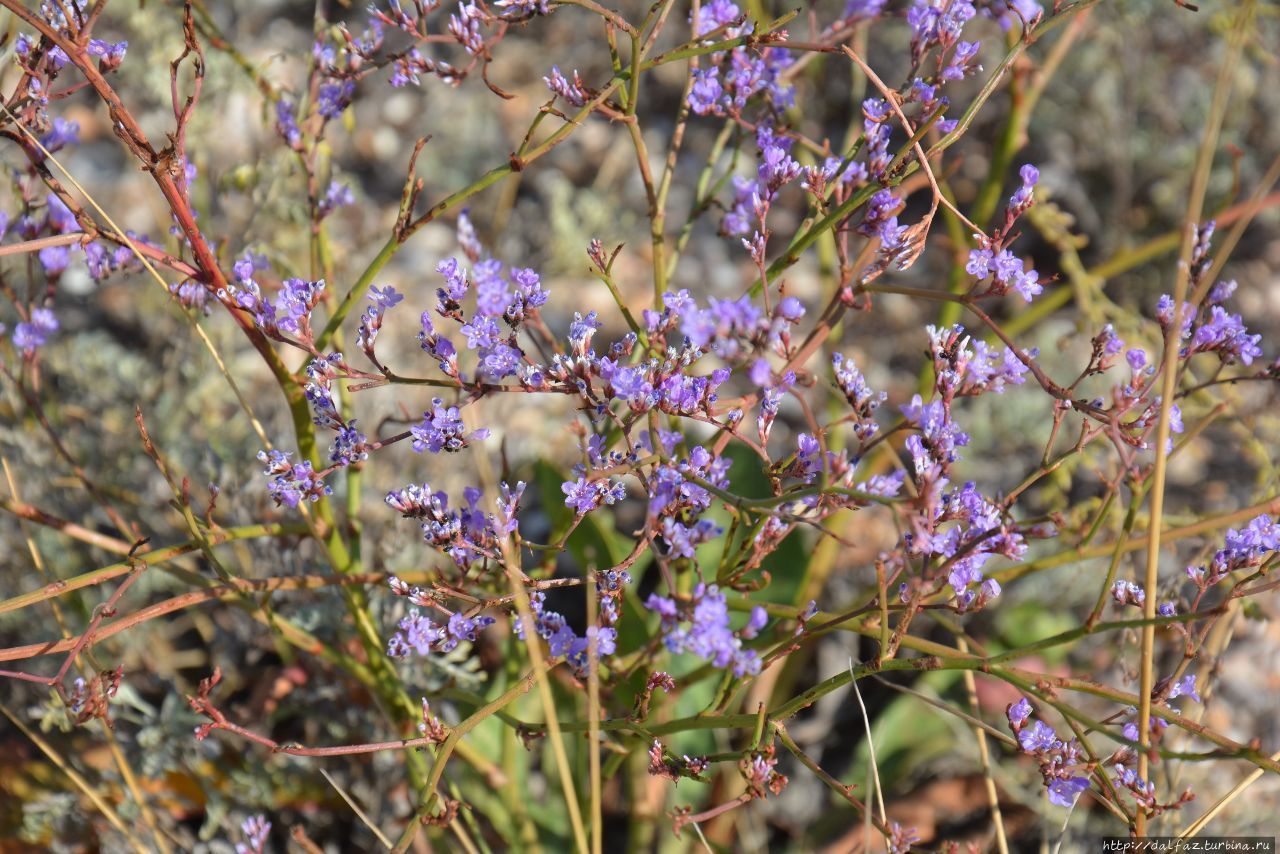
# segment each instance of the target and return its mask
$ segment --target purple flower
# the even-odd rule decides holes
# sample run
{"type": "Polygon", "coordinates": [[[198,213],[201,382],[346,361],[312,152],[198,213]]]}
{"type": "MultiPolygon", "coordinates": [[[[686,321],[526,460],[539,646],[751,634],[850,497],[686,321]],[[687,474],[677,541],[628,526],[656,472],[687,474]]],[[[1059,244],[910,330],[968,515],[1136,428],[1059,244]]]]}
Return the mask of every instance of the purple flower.
{"type": "Polygon", "coordinates": [[[394,307],[403,300],[403,295],[399,294],[394,287],[388,286],[382,290],[375,286],[370,288],[368,297],[379,309],[384,311],[394,307]]]}
{"type": "Polygon", "coordinates": [[[1039,720],[1035,720],[1032,725],[1018,733],[1019,742],[1024,752],[1033,753],[1052,749],[1059,744],[1055,731],[1043,722],[1039,720]]]}
{"type": "Polygon", "coordinates": [[[580,477],[575,481],[567,481],[562,484],[562,491],[565,495],[565,505],[572,508],[579,514],[585,514],[605,504],[611,505],[625,498],[625,488],[620,484],[615,484],[609,479],[590,481],[580,477]]]}
{"type": "Polygon", "coordinates": [[[1210,309],[1210,319],[1196,329],[1192,337],[1189,353],[1216,352],[1224,364],[1238,361],[1249,366],[1254,359],[1263,356],[1258,344],[1262,338],[1259,334],[1249,335],[1238,314],[1228,314],[1220,305],[1213,305],[1210,309]]]}
{"type": "Polygon", "coordinates": [[[575,69],[572,83],[564,77],[557,66],[553,66],[551,76],[542,78],[550,91],[563,98],[572,106],[581,107],[585,105],[590,96],[575,69]]]}
{"type": "Polygon", "coordinates": [[[70,260],[70,251],[68,246],[55,246],[43,248],[37,253],[37,257],[46,274],[51,277],[59,275],[67,268],[70,260]]]}
{"type": "Polygon", "coordinates": [[[31,354],[46,343],[49,335],[59,330],[59,323],[51,308],[34,308],[31,312],[29,321],[16,324],[12,336],[12,340],[15,347],[27,354],[31,354]]]}
{"type": "Polygon", "coordinates": [[[236,843],[235,848],[236,854],[262,854],[266,845],[272,825],[262,814],[247,818],[241,825],[241,830],[245,836],[245,841],[241,843],[236,843]]]}
{"type": "Polygon", "coordinates": [[[355,83],[350,80],[340,80],[320,85],[316,101],[316,109],[319,114],[326,119],[334,119],[350,106],[355,94],[355,83]]]}
{"type": "Polygon", "coordinates": [[[387,650],[388,656],[401,658],[406,657],[412,652],[422,655],[428,655],[435,646],[446,640],[446,632],[429,619],[421,615],[417,609],[412,609],[410,613],[399,621],[399,629],[389,640],[387,650]]]}
{"type": "Polygon", "coordinates": [[[1169,699],[1171,700],[1183,695],[1191,697],[1196,703],[1201,703],[1202,699],[1196,690],[1196,676],[1193,674],[1188,674],[1172,686],[1169,695],[1169,699]]]}
{"type": "Polygon", "coordinates": [[[69,121],[60,117],[54,117],[50,125],[50,129],[41,140],[42,145],[51,153],[56,152],[69,145],[74,145],[79,143],[78,135],[80,131],[80,124],[75,121],[69,121]]]}
{"type": "Polygon", "coordinates": [[[339,207],[353,205],[355,201],[354,193],[349,187],[336,181],[331,181],[323,198],[319,200],[317,212],[321,219],[326,217],[339,207]]]}
{"type": "Polygon", "coordinates": [[[451,453],[459,451],[468,446],[472,440],[482,440],[488,437],[489,431],[485,429],[476,430],[468,438],[465,426],[457,406],[445,406],[441,398],[433,398],[433,409],[424,413],[422,422],[409,428],[413,439],[412,448],[418,452],[429,451],[433,453],[451,453]]]}
{"type": "Polygon", "coordinates": [[[289,99],[281,97],[276,103],[276,130],[291,148],[298,149],[302,142],[302,133],[296,119],[295,106],[289,99]]]}
{"type": "MultiPolygon", "coordinates": [[[[709,586],[699,583],[692,593],[692,609],[682,618],[675,601],[652,594],[645,607],[662,615],[663,640],[666,646],[673,653],[687,652],[698,656],[720,668],[731,668],[737,676],[758,673],[762,663],[756,650],[743,649],[742,638],[746,634],[736,634],[728,628],[730,623],[727,601],[716,585],[709,586]]],[[[747,626],[758,624],[756,631],[763,627],[754,611],[747,626]]]]}
{"type": "Polygon", "coordinates": [[[330,447],[330,462],[335,465],[344,466],[368,459],[367,437],[356,428],[356,421],[352,420],[349,424],[339,429],[333,443],[330,447]]]}
{"type": "Polygon", "coordinates": [[[314,471],[309,460],[294,464],[289,463],[290,453],[277,450],[259,452],[257,458],[265,464],[264,474],[273,479],[268,485],[268,491],[277,506],[285,505],[295,509],[304,498],[314,502],[325,496],[332,494],[332,488],[325,484],[320,474],[314,471]]]}
{"type": "Polygon", "coordinates": [[[1080,794],[1089,788],[1090,784],[1088,778],[1075,776],[1077,777],[1061,778],[1055,779],[1048,787],[1048,795],[1050,802],[1060,806],[1069,808],[1073,807],[1080,794]]]}
{"type": "Polygon", "coordinates": [[[704,115],[716,112],[724,92],[718,77],[718,67],[694,69],[693,79],[688,98],[689,107],[697,114],[704,115]]]}
{"type": "Polygon", "coordinates": [[[1032,713],[1033,710],[1027,698],[1023,697],[1016,703],[1011,705],[1007,710],[1007,717],[1011,725],[1015,727],[1020,727],[1032,713]]]}

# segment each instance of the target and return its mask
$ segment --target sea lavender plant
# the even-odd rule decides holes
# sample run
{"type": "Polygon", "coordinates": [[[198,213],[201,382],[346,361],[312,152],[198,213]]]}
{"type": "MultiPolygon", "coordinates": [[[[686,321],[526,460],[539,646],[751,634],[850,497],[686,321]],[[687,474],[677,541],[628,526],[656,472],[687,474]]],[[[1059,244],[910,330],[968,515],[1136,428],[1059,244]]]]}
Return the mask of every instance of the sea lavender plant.
{"type": "MultiPolygon", "coordinates": [[[[660,824],[728,848],[737,818],[751,810],[799,849],[845,843],[778,817],[817,786],[892,852],[945,843],[867,803],[863,769],[909,784],[924,760],[903,771],[874,754],[901,707],[918,717],[956,712],[954,701],[873,698],[866,757],[843,769],[838,758],[863,749],[830,708],[853,681],[859,706],[876,685],[965,674],[971,699],[949,722],[974,728],[973,768],[993,780],[983,818],[1009,849],[994,782],[1044,793],[1043,828],[1062,827],[1057,811],[1136,836],[1185,812],[1194,794],[1152,766],[1199,758],[1280,771],[1271,751],[1186,711],[1214,700],[1233,622],[1265,596],[1279,543],[1274,487],[1225,511],[1168,488],[1174,467],[1261,422],[1280,372],[1237,281],[1217,279],[1239,234],[1217,240],[1193,186],[1182,256],[1158,302],[1101,281],[1133,255],[1087,270],[1063,205],[1074,187],[1030,113],[1087,22],[1088,3],[851,0],[795,12],[727,1],[613,10],[591,3],[381,1],[294,32],[299,63],[262,64],[241,49],[219,11],[185,3],[172,22],[166,114],[144,116],[133,67],[143,47],[113,3],[0,1],[18,22],[2,133],[14,157],[0,220],[0,285],[10,306],[3,365],[30,481],[54,460],[83,501],[54,513],[25,502],[13,477],[5,511],[68,537],[55,571],[104,550],[121,561],[93,571],[54,576],[0,604],[0,614],[52,603],[61,634],[1,651],[6,661],[60,655],[60,668],[0,671],[30,695],[5,713],[46,756],[73,755],[77,785],[102,814],[100,847],[191,847],[184,810],[229,822],[237,851],[267,851],[272,824],[248,804],[262,799],[299,840],[363,798],[360,829],[401,851],[427,833],[437,847],[592,850],[651,847],[660,824]],[[213,432],[184,409],[150,412],[198,390],[184,362],[138,330],[157,378],[126,393],[149,474],[118,466],[83,433],[122,421],[74,398],[85,375],[111,375],[80,349],[118,288],[148,279],[160,285],[137,330],[161,315],[186,323],[230,393],[213,432]],[[135,233],[78,178],[110,135],[142,171],[161,217],[135,233]],[[198,635],[211,676],[184,688],[198,727],[162,703],[191,667],[106,643],[171,614],[164,641],[198,635]],[[248,80],[233,96],[260,99],[262,128],[219,135],[211,97],[236,67],[248,80]],[[392,754],[350,770],[331,808],[282,756],[312,759],[392,754]],[[402,157],[383,157],[404,103],[432,105],[402,157]],[[1003,755],[990,742],[991,688],[1017,691],[1004,716],[1015,737],[1003,755]],[[150,740],[178,745],[141,784],[126,754],[150,740]],[[61,754],[22,720],[42,708],[41,728],[82,740],[61,754]],[[1184,576],[1160,571],[1159,544],[1191,560],[1184,576]],[[994,146],[969,132],[1005,108],[994,146]],[[1054,314],[1077,334],[1060,345],[1042,321],[1054,314]],[[502,100],[499,123],[479,133],[470,121],[502,100]],[[528,115],[491,165],[492,137],[528,115]],[[1126,555],[1147,550],[1148,573],[1131,581],[1126,555]],[[1165,495],[1197,518],[1173,527],[1165,495]],[[860,660],[820,677],[834,651],[860,660]],[[239,477],[255,453],[267,485],[239,477]],[[26,456],[27,432],[48,445],[48,457],[26,456]],[[217,140],[254,150],[229,164],[217,140]],[[575,181],[571,212],[554,195],[575,181]]],[[[24,537],[34,574],[49,572],[42,539],[24,537]]],[[[1237,455],[1268,480],[1261,438],[1237,455]]],[[[1246,225],[1269,196],[1223,213],[1246,225]]]]}

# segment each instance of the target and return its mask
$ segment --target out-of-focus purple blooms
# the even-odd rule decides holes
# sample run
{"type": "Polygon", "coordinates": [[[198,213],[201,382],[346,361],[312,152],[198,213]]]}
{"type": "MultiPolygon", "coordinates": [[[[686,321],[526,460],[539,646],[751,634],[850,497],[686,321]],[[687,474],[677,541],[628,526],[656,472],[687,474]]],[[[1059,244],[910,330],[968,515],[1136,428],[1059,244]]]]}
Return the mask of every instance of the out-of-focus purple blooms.
{"type": "Polygon", "coordinates": [[[375,286],[370,288],[368,296],[371,302],[380,309],[384,311],[392,308],[402,301],[404,297],[396,291],[395,287],[389,286],[381,289],[375,286]]]}
{"type": "MultiPolygon", "coordinates": [[[[696,16],[691,12],[689,22],[693,27],[695,38],[701,38],[724,27],[728,27],[744,17],[738,6],[730,0],[712,0],[703,5],[696,16]]],[[[737,32],[724,34],[728,37],[737,36],[737,32]]]]}
{"type": "Polygon", "coordinates": [[[28,355],[35,353],[36,349],[47,343],[48,337],[59,329],[59,323],[51,308],[39,307],[31,310],[29,321],[21,322],[15,325],[12,335],[13,346],[28,355]]]}
{"type": "Polygon", "coordinates": [[[60,117],[54,117],[51,122],[50,129],[41,140],[43,147],[51,153],[56,152],[67,146],[79,143],[80,126],[78,122],[60,117]]]}
{"type": "Polygon", "coordinates": [[[876,475],[856,486],[857,491],[886,498],[896,497],[900,492],[906,477],[906,470],[899,470],[887,475],[876,475]]]}
{"type": "Polygon", "coordinates": [[[856,21],[873,19],[879,16],[888,0],[847,0],[841,20],[851,23],[856,21]]]}
{"type": "Polygon", "coordinates": [[[505,10],[509,10],[510,14],[503,17],[512,17],[528,15],[546,15],[550,13],[551,9],[549,0],[498,0],[494,5],[505,10]]]}
{"type": "Polygon", "coordinates": [[[1209,306],[1222,304],[1234,294],[1238,287],[1236,280],[1227,280],[1216,283],[1207,296],[1204,304],[1209,306]]]}
{"type": "Polygon", "coordinates": [[[37,258],[47,276],[52,277],[60,275],[68,267],[70,259],[70,248],[66,246],[54,246],[41,249],[37,254],[37,258]]]}
{"type": "Polygon", "coordinates": [[[1080,794],[1089,788],[1090,784],[1088,778],[1079,776],[1064,778],[1057,778],[1048,785],[1048,797],[1051,803],[1068,808],[1073,807],[1080,794]]]}
{"type": "Polygon", "coordinates": [[[317,214],[323,220],[339,207],[352,205],[356,202],[354,194],[349,186],[342,184],[335,180],[330,183],[323,198],[319,200],[317,207],[317,214]]]}
{"type": "Polygon", "coordinates": [[[291,149],[300,149],[302,142],[302,132],[297,122],[295,104],[287,98],[283,97],[276,102],[276,118],[275,125],[277,131],[291,149]]]}
{"type": "Polygon", "coordinates": [[[58,234],[62,234],[77,230],[78,226],[74,215],[56,194],[51,193],[47,195],[46,215],[49,228],[58,234]]]}
{"type": "MultiPolygon", "coordinates": [[[[1166,294],[1160,297],[1157,303],[1157,318],[1163,331],[1167,333],[1173,322],[1174,310],[1173,299],[1166,294]]],[[[1185,338],[1189,336],[1195,313],[1191,306],[1184,302],[1181,309],[1178,313],[1181,327],[1181,337],[1185,338]]]]}
{"type": "Polygon", "coordinates": [[[87,48],[88,55],[100,57],[100,69],[105,72],[118,68],[125,58],[129,42],[125,41],[113,43],[100,39],[90,39],[87,48]]]}
{"type": "Polygon", "coordinates": [[[686,525],[669,516],[662,520],[661,534],[669,547],[671,557],[693,559],[696,555],[695,548],[701,544],[712,540],[724,533],[724,529],[709,519],[702,519],[693,525],[686,525]]]}
{"type": "Polygon", "coordinates": [[[1043,14],[1043,7],[1035,0],[993,0],[983,6],[982,10],[984,14],[996,20],[1006,32],[1016,25],[1020,28],[1033,26],[1043,14]]]}
{"type": "MultiPolygon", "coordinates": [[[[976,61],[980,47],[980,42],[958,41],[941,73],[942,80],[947,81],[960,80],[983,69],[976,61]]],[[[937,126],[941,132],[948,133],[956,126],[956,120],[939,122],[937,126]]]]}
{"type": "Polygon", "coordinates": [[[1126,360],[1131,368],[1135,373],[1139,372],[1146,366],[1147,360],[1145,351],[1139,348],[1131,348],[1125,354],[1126,360]]]}
{"type": "Polygon", "coordinates": [[[486,15],[477,4],[470,2],[459,3],[457,14],[450,15],[448,27],[449,32],[468,53],[474,56],[483,52],[485,45],[481,27],[482,23],[486,22],[486,15]]]}
{"type": "Polygon", "coordinates": [[[328,120],[338,117],[352,102],[355,92],[355,83],[350,80],[337,80],[321,85],[318,90],[316,101],[316,111],[324,118],[328,120]]]}
{"type": "Polygon", "coordinates": [[[263,854],[272,825],[263,815],[259,814],[246,819],[241,825],[241,830],[245,836],[245,840],[235,844],[235,854],[263,854]]]}
{"type": "Polygon", "coordinates": [[[705,115],[715,113],[724,94],[724,90],[719,80],[719,71],[717,67],[695,69],[689,95],[689,105],[693,112],[700,115],[705,115]]]}
{"type": "Polygon", "coordinates": [[[1189,697],[1198,703],[1202,703],[1202,699],[1196,690],[1196,678],[1195,674],[1188,674],[1172,686],[1169,693],[1169,699],[1171,700],[1184,695],[1189,697]]]}
{"type": "Polygon", "coordinates": [[[1171,602],[1166,602],[1159,605],[1157,611],[1158,615],[1162,617],[1171,617],[1177,615],[1177,607],[1175,603],[1171,602]]]}

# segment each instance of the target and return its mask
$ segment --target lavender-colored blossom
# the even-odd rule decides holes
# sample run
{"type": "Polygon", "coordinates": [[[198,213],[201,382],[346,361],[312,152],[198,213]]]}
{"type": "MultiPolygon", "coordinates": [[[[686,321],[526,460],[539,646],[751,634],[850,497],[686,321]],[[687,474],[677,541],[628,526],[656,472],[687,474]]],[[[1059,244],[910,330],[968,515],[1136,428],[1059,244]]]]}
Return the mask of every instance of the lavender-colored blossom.
{"type": "Polygon", "coordinates": [[[32,309],[29,321],[19,323],[15,325],[12,335],[13,346],[29,355],[47,342],[49,336],[59,329],[59,323],[52,309],[41,307],[32,309]]]}
{"type": "Polygon", "coordinates": [[[605,504],[611,505],[625,498],[625,487],[608,479],[589,481],[581,477],[574,481],[567,481],[562,484],[562,490],[565,495],[565,505],[573,509],[579,514],[585,514],[605,504]]]}
{"type": "Polygon", "coordinates": [[[409,429],[413,439],[412,448],[418,452],[429,451],[434,454],[443,452],[450,453],[456,452],[468,447],[471,441],[483,440],[489,436],[489,430],[481,428],[468,435],[458,407],[445,405],[441,398],[433,398],[431,410],[423,413],[423,421],[409,429]]]}
{"type": "Polygon", "coordinates": [[[330,183],[324,195],[319,201],[317,207],[318,216],[322,219],[328,216],[339,207],[352,205],[356,202],[354,194],[349,186],[342,184],[335,180],[330,183]]]}
{"type": "Polygon", "coordinates": [[[332,488],[325,484],[321,475],[313,470],[310,460],[294,464],[289,462],[292,453],[276,450],[259,452],[258,459],[265,464],[264,474],[271,478],[268,488],[269,493],[277,506],[285,505],[295,509],[304,498],[313,502],[332,493],[332,488]]]}
{"type": "Polygon", "coordinates": [[[291,148],[298,149],[302,143],[302,132],[297,122],[295,104],[287,98],[282,97],[276,103],[276,130],[291,148]]]}
{"type": "Polygon", "coordinates": [[[399,630],[388,641],[387,652],[389,656],[397,658],[407,657],[411,653],[425,656],[446,639],[447,635],[444,629],[440,627],[414,609],[398,623],[399,630]]]}
{"type": "Polygon", "coordinates": [[[368,296],[369,300],[375,304],[378,308],[384,311],[394,307],[404,299],[403,295],[399,294],[394,287],[389,286],[381,289],[375,286],[370,288],[368,296]]]}
{"type": "Polygon", "coordinates": [[[1202,699],[1196,690],[1196,674],[1188,674],[1172,686],[1169,693],[1169,699],[1171,700],[1184,695],[1190,697],[1197,703],[1201,703],[1202,699]]]}
{"type": "Polygon", "coordinates": [[[245,841],[234,844],[236,854],[263,854],[272,825],[263,815],[255,815],[245,820],[241,825],[241,830],[245,836],[245,841]]]}
{"type": "Polygon", "coordinates": [[[1030,727],[1024,729],[1018,733],[1019,742],[1023,750],[1027,752],[1037,752],[1052,749],[1059,743],[1055,731],[1041,720],[1035,720],[1030,727]]]}
{"type": "Polygon", "coordinates": [[[56,152],[70,145],[74,145],[79,143],[80,124],[73,120],[67,120],[61,117],[54,117],[51,122],[50,129],[41,139],[42,146],[51,153],[56,152]]]}
{"type": "Polygon", "coordinates": [[[350,80],[337,80],[321,85],[318,90],[316,101],[316,110],[324,119],[332,119],[337,117],[351,105],[355,92],[355,83],[350,80]]]}
{"type": "MultiPolygon", "coordinates": [[[[716,585],[700,584],[695,587],[691,599],[691,608],[682,612],[673,600],[652,593],[645,607],[661,615],[663,638],[666,647],[673,653],[687,652],[698,656],[720,668],[731,668],[737,676],[759,673],[761,662],[758,652],[743,647],[741,634],[735,634],[729,627],[730,621],[726,598],[716,585]]],[[[753,616],[749,625],[759,619],[753,616]]]]}
{"type": "Polygon", "coordinates": [[[356,428],[356,421],[352,420],[346,426],[339,429],[330,448],[330,461],[332,465],[344,466],[367,459],[368,455],[367,442],[367,437],[356,428]]]}
{"type": "Polygon", "coordinates": [[[550,76],[543,78],[547,88],[557,95],[563,98],[570,104],[577,107],[581,107],[585,105],[590,96],[583,84],[576,69],[573,73],[573,78],[572,82],[565,78],[557,66],[553,66],[550,76]]]}
{"type": "Polygon", "coordinates": [[[1033,710],[1028,700],[1024,696],[1016,703],[1011,705],[1007,710],[1007,717],[1011,725],[1015,727],[1020,727],[1027,719],[1032,714],[1033,710]]]}
{"type": "Polygon", "coordinates": [[[1089,788],[1090,784],[1087,777],[1073,776],[1075,777],[1060,778],[1053,780],[1048,787],[1048,797],[1051,803],[1060,806],[1069,808],[1073,807],[1080,794],[1089,788]]]}
{"type": "Polygon", "coordinates": [[[724,90],[719,80],[719,71],[717,67],[695,69],[688,99],[690,107],[695,114],[702,115],[711,114],[717,112],[724,90]]]}
{"type": "Polygon", "coordinates": [[[1219,305],[1212,305],[1210,309],[1210,318],[1194,330],[1189,349],[1189,353],[1216,352],[1223,363],[1240,362],[1249,366],[1254,359],[1262,356],[1262,352],[1258,345],[1261,339],[1259,334],[1249,335],[1239,314],[1229,314],[1219,305]]]}

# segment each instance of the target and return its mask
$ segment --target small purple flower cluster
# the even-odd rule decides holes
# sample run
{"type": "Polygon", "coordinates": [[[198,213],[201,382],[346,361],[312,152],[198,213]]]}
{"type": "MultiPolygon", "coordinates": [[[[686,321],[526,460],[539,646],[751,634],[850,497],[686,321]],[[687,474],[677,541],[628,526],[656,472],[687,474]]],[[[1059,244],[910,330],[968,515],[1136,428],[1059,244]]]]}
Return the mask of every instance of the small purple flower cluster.
{"type": "MultiPolygon", "coordinates": [[[[750,47],[742,45],[709,54],[707,67],[694,70],[688,101],[692,110],[699,115],[739,115],[754,96],[763,95],[774,110],[785,110],[794,103],[794,90],[783,78],[783,73],[793,62],[786,49],[775,47],[750,47]]],[[[712,0],[689,17],[696,37],[709,45],[753,34],[755,26],[731,0],[712,0]]]]}
{"type": "Polygon", "coordinates": [[[17,323],[12,334],[13,345],[29,357],[34,354],[35,350],[45,344],[50,336],[59,329],[59,322],[51,308],[40,307],[31,309],[29,320],[17,323]]]}
{"type": "Polygon", "coordinates": [[[283,341],[292,336],[305,345],[312,342],[311,314],[320,299],[325,287],[325,280],[309,281],[297,278],[290,278],[283,281],[275,302],[263,295],[261,287],[254,278],[255,273],[270,269],[265,256],[247,251],[233,266],[234,282],[218,294],[219,299],[238,309],[248,312],[252,316],[255,326],[269,337],[283,341]]]}
{"type": "MultiPolygon", "coordinates": [[[[1237,286],[1235,281],[1225,281],[1217,284],[1210,292],[1204,304],[1197,311],[1185,303],[1179,315],[1181,324],[1181,337],[1191,341],[1180,349],[1179,357],[1184,359],[1200,353],[1216,353],[1223,364],[1241,363],[1247,366],[1263,355],[1260,346],[1261,334],[1249,334],[1239,314],[1228,314],[1221,304],[1233,294],[1237,286]]],[[[1161,296],[1157,305],[1157,315],[1162,329],[1167,331],[1173,322],[1173,298],[1166,294],[1161,296]]]]}
{"type": "Polygon", "coordinates": [[[1238,570],[1260,566],[1269,555],[1280,550],[1280,525],[1269,515],[1264,514],[1254,518],[1245,528],[1228,530],[1224,538],[1224,548],[1216,552],[1208,566],[1187,566],[1186,573],[1194,584],[1203,592],[1238,570]]]}
{"type": "MultiPolygon", "coordinates": [[[[406,657],[412,653],[427,655],[432,652],[447,653],[453,651],[463,641],[475,643],[479,632],[496,621],[494,617],[482,616],[470,618],[459,612],[450,615],[446,624],[441,627],[414,609],[398,623],[399,629],[390,639],[387,648],[388,655],[398,658],[406,657]]],[[[393,590],[403,587],[403,583],[393,577],[390,582],[393,590]]],[[[410,595],[416,600],[424,597],[415,588],[415,593],[410,595]]]]}
{"type": "Polygon", "coordinates": [[[258,452],[258,459],[265,465],[264,474],[271,479],[268,489],[270,495],[278,506],[282,504],[296,509],[303,498],[315,502],[321,498],[332,494],[332,488],[324,483],[322,475],[314,471],[310,461],[295,463],[288,462],[293,453],[274,450],[258,452]]]}
{"type": "Polygon", "coordinates": [[[1038,760],[1051,803],[1069,808],[1074,806],[1080,794],[1089,788],[1088,763],[1076,738],[1066,742],[1058,738],[1054,729],[1037,718],[1028,723],[1033,710],[1025,697],[1007,708],[1007,718],[1022,751],[1038,760]]]}
{"type": "Polygon", "coordinates": [[[763,665],[757,650],[744,648],[743,641],[755,638],[768,622],[768,615],[764,608],[756,605],[750,613],[747,624],[736,632],[730,629],[730,620],[726,597],[717,586],[698,583],[687,603],[678,603],[673,599],[651,593],[645,607],[661,616],[663,640],[668,650],[674,653],[689,653],[698,656],[720,668],[730,668],[738,676],[758,673],[763,665]]]}
{"type": "Polygon", "coordinates": [[[241,826],[241,830],[245,837],[244,841],[235,844],[235,854],[264,854],[272,825],[263,815],[255,815],[245,820],[241,826]]]}
{"type": "Polygon", "coordinates": [[[404,517],[419,520],[426,543],[452,558],[464,571],[479,559],[496,559],[499,540],[514,531],[521,497],[526,486],[521,480],[514,488],[505,483],[500,484],[500,494],[497,500],[497,514],[487,514],[478,509],[482,491],[471,486],[463,490],[467,508],[449,509],[449,496],[444,491],[432,492],[428,484],[411,484],[387,494],[385,502],[404,517]]]}
{"type": "Polygon", "coordinates": [[[429,451],[434,454],[444,452],[453,453],[468,447],[472,441],[481,441],[489,436],[489,431],[483,427],[468,434],[457,406],[445,406],[443,399],[433,398],[431,410],[423,413],[422,423],[411,426],[410,431],[413,438],[412,447],[417,452],[429,451]]]}
{"type": "MultiPolygon", "coordinates": [[[[587,678],[590,665],[590,651],[594,643],[597,660],[616,653],[617,633],[615,626],[620,617],[619,601],[625,585],[631,583],[631,576],[625,571],[610,570],[596,573],[595,582],[601,605],[598,625],[587,626],[584,635],[578,635],[561,614],[546,607],[545,593],[537,591],[530,594],[530,609],[535,633],[548,642],[550,655],[555,658],[564,657],[578,678],[587,678]]],[[[515,633],[524,638],[524,624],[517,616],[514,622],[515,633]]]]}

